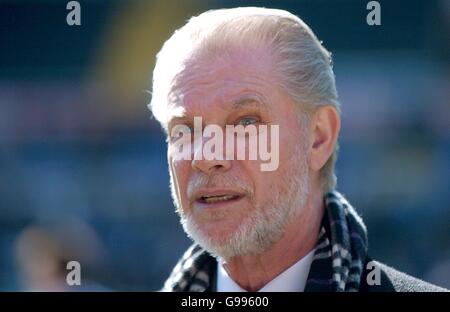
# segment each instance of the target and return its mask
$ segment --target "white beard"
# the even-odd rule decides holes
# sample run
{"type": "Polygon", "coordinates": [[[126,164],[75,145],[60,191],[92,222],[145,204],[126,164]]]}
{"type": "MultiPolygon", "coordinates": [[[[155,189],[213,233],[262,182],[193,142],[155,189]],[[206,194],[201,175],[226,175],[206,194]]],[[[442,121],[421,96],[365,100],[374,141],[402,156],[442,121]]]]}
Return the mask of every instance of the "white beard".
{"type": "MultiPolygon", "coordinates": [[[[270,201],[265,203],[259,207],[255,207],[247,218],[243,219],[237,230],[226,237],[222,237],[220,240],[209,237],[203,233],[193,217],[191,213],[186,214],[180,209],[179,200],[175,191],[172,174],[170,174],[171,190],[173,199],[184,230],[188,236],[215,257],[226,259],[237,256],[259,254],[269,249],[282,238],[288,221],[297,217],[306,203],[309,191],[309,182],[308,163],[303,146],[297,146],[295,154],[300,156],[300,158],[291,157],[291,164],[285,167],[290,171],[284,173],[280,183],[274,185],[272,189],[273,195],[270,201]]],[[[234,180],[232,185],[239,185],[239,181],[234,180]]]]}

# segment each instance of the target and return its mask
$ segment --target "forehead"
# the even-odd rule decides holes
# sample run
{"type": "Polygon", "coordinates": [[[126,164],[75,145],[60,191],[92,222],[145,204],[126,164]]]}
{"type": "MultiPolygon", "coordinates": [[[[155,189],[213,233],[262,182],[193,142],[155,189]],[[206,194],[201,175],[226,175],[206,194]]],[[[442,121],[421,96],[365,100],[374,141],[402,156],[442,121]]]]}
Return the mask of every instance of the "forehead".
{"type": "Polygon", "coordinates": [[[186,112],[220,107],[247,103],[251,100],[265,104],[275,90],[275,73],[272,58],[268,52],[261,49],[255,49],[249,50],[242,49],[226,54],[206,59],[194,59],[187,62],[185,67],[174,79],[169,95],[169,118],[186,112]]]}

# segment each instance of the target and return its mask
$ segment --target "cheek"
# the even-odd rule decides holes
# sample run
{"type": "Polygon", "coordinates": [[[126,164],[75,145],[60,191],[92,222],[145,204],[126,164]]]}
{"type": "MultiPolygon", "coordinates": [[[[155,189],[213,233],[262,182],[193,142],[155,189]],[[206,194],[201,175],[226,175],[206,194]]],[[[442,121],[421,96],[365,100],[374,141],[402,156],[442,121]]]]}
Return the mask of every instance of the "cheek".
{"type": "Polygon", "coordinates": [[[289,164],[293,158],[297,158],[301,156],[297,153],[305,153],[305,150],[299,150],[299,146],[307,146],[306,142],[302,142],[306,136],[302,132],[303,130],[300,125],[296,117],[286,120],[286,123],[280,126],[280,167],[284,164],[289,164]]]}
{"type": "Polygon", "coordinates": [[[253,193],[253,197],[250,203],[254,206],[258,206],[265,201],[265,197],[270,193],[270,185],[271,183],[269,179],[272,177],[271,172],[265,171],[261,171],[261,160],[243,160],[241,161],[234,161],[233,166],[234,170],[239,173],[238,176],[241,179],[245,180],[245,183],[252,189],[253,193]]]}
{"type": "Polygon", "coordinates": [[[186,197],[186,192],[190,169],[190,161],[182,160],[174,160],[169,157],[169,165],[175,189],[179,198],[182,200],[186,197]]]}

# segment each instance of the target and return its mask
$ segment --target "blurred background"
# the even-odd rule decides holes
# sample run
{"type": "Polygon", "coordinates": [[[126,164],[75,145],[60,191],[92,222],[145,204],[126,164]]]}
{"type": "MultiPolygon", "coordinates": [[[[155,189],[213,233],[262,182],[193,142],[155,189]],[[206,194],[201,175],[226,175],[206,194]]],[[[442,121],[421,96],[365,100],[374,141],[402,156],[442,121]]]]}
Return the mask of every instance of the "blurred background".
{"type": "Polygon", "coordinates": [[[0,2],[0,290],[158,290],[179,257],[190,243],[181,229],[169,194],[164,135],[146,107],[155,57],[165,39],[188,18],[208,9],[252,5],[287,9],[305,20],[334,55],[334,65],[343,113],[343,126],[340,142],[341,149],[337,167],[338,187],[362,215],[368,227],[370,252],[374,258],[431,282],[450,289],[450,1],[381,1],[381,26],[367,26],[366,0],[252,1],[203,0],[187,1],[81,1],[81,26],[67,26],[67,1],[4,1],[0,2]],[[66,263],[71,260],[80,261],[82,286],[69,289],[65,283],[66,263]]]}

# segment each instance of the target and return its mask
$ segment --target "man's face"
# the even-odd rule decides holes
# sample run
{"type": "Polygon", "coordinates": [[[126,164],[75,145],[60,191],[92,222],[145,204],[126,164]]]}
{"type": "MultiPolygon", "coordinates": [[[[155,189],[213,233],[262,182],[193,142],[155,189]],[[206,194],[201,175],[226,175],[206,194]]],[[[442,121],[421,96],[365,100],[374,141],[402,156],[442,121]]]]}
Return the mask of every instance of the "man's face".
{"type": "MultiPolygon", "coordinates": [[[[183,160],[175,157],[173,148],[176,138],[169,138],[168,159],[170,169],[172,193],[185,230],[188,235],[213,254],[227,258],[244,254],[258,253],[268,248],[281,237],[288,220],[296,213],[300,213],[306,201],[309,172],[307,162],[307,125],[302,123],[297,106],[286,93],[281,90],[276,83],[276,76],[271,55],[261,48],[252,50],[246,49],[236,50],[224,57],[205,60],[192,60],[176,81],[171,91],[172,98],[177,100],[170,104],[170,112],[168,127],[169,132],[180,125],[194,126],[194,117],[202,117],[203,126],[214,124],[224,129],[226,125],[269,125],[279,125],[279,137],[273,137],[268,140],[269,149],[273,144],[273,140],[279,140],[279,167],[273,171],[261,171],[261,159],[249,160],[247,155],[246,160],[197,160],[183,160]]],[[[192,142],[192,159],[202,151],[198,143],[192,142]]],[[[203,143],[209,139],[203,136],[203,143]]]]}

